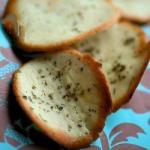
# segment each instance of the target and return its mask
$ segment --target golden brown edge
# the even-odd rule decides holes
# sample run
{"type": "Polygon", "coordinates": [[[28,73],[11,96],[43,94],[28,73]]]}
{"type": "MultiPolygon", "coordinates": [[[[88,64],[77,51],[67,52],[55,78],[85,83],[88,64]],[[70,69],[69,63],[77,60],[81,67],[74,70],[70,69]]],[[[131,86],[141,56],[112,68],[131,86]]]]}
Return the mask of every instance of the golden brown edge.
{"type": "Polygon", "coordinates": [[[142,17],[138,16],[129,15],[126,13],[122,11],[122,17],[123,19],[127,19],[133,21],[133,22],[142,24],[150,22],[150,15],[148,16],[143,17],[145,16],[142,17]]]}
{"type": "Polygon", "coordinates": [[[75,50],[66,50],[68,51],[63,51],[68,54],[69,53],[78,57],[84,62],[82,63],[87,63],[90,67],[95,73],[96,77],[100,83],[102,87],[102,90],[105,101],[105,106],[103,114],[103,118],[100,118],[95,126],[95,127],[92,132],[88,135],[80,138],[78,139],[71,137],[60,131],[59,132],[47,126],[46,125],[35,113],[33,113],[29,106],[28,102],[25,100],[23,98],[20,91],[20,84],[18,80],[17,81],[18,71],[14,74],[13,83],[13,90],[15,94],[16,98],[16,99],[20,105],[33,122],[43,131],[43,133],[54,140],[68,148],[74,149],[84,147],[91,143],[94,140],[98,137],[98,133],[103,129],[105,120],[107,116],[110,112],[111,107],[112,103],[110,94],[107,82],[103,73],[100,68],[98,63],[92,58],[88,55],[84,55],[80,53],[75,50]]]}
{"type": "MultiPolygon", "coordinates": [[[[120,22],[121,24],[126,25],[133,28],[138,33],[141,40],[140,46],[140,50],[141,48],[143,53],[144,51],[146,54],[145,62],[144,63],[142,68],[141,69],[141,70],[137,76],[136,80],[133,82],[132,83],[130,88],[129,89],[129,93],[126,94],[126,95],[119,99],[115,100],[113,100],[113,102],[115,101],[115,103],[113,103],[113,107],[112,109],[114,112],[118,110],[120,107],[130,101],[130,100],[136,89],[136,87],[137,87],[148,64],[150,57],[150,43],[148,43],[148,39],[145,34],[144,31],[143,32],[141,28],[126,21],[122,21],[124,22],[120,22]]],[[[138,49],[134,51],[139,51],[139,49],[138,49]]]]}
{"type": "Polygon", "coordinates": [[[122,10],[117,4],[114,4],[116,3],[112,1],[114,0],[110,0],[112,4],[113,3],[116,7],[116,9],[117,7],[120,11],[122,19],[126,19],[132,21],[136,23],[140,23],[141,24],[150,22],[150,14],[149,16],[145,16],[141,17],[137,15],[138,16],[130,15],[129,15],[122,10]]]}
{"type": "Polygon", "coordinates": [[[79,35],[68,40],[64,41],[61,43],[53,45],[42,46],[38,46],[27,44],[26,44],[21,40],[17,36],[13,28],[11,21],[6,19],[8,14],[14,14],[17,18],[20,16],[18,16],[14,5],[17,0],[9,0],[9,1],[6,8],[5,12],[3,16],[3,22],[4,26],[8,32],[9,33],[13,36],[16,42],[18,47],[27,52],[45,52],[52,51],[60,49],[62,49],[75,43],[79,41],[83,40],[88,37],[95,34],[96,33],[107,29],[113,25],[116,22],[120,19],[121,15],[120,10],[119,12],[118,8],[114,7],[110,1],[108,0],[108,3],[113,6],[114,10],[115,12],[116,10],[116,15],[102,24],[94,28],[87,32],[82,33],[79,35]]]}

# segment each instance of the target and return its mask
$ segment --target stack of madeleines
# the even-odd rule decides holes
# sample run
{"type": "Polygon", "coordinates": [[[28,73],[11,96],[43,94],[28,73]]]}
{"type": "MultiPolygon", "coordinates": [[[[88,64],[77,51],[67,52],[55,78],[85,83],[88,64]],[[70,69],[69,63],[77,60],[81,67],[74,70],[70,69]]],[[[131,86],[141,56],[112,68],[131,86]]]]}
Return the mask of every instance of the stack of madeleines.
{"type": "Polygon", "coordinates": [[[142,30],[138,26],[132,23],[146,23],[150,21],[150,1],[144,0],[81,0],[31,0],[28,2],[25,0],[9,0],[3,18],[3,24],[6,30],[12,39],[12,44],[20,50],[27,52],[31,55],[40,51],[40,56],[28,62],[15,72],[13,78],[13,88],[17,101],[30,118],[46,135],[65,147],[73,149],[85,147],[98,137],[104,126],[106,118],[109,114],[119,109],[124,104],[130,100],[141,78],[148,63],[150,46],[148,39],[142,30]]]}

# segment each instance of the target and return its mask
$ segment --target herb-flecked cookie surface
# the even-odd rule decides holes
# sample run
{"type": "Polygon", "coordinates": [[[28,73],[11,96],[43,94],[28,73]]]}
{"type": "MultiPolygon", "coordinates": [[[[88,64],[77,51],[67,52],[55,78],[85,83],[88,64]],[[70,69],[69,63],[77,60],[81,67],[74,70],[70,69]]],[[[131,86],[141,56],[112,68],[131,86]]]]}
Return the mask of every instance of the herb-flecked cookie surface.
{"type": "Polygon", "coordinates": [[[102,63],[102,67],[108,81],[111,92],[111,94],[113,101],[113,110],[117,110],[119,108],[130,99],[141,78],[142,75],[147,65],[149,58],[149,47],[147,43],[147,38],[146,38],[144,33],[143,32],[140,28],[126,22],[127,23],[123,22],[122,23],[118,23],[114,25],[110,29],[96,35],[78,44],[76,47],[82,51],[91,54],[98,62],[102,63]]]}
{"type": "Polygon", "coordinates": [[[96,33],[97,31],[101,31],[109,27],[118,20],[120,14],[117,9],[113,7],[111,3],[106,0],[31,0],[28,2],[25,0],[9,0],[8,4],[6,8],[5,13],[3,17],[3,23],[8,32],[12,34],[17,43],[18,46],[26,51],[30,52],[43,51],[50,51],[56,48],[61,47],[67,46],[91,35],[96,33]]]}
{"type": "Polygon", "coordinates": [[[102,130],[106,116],[110,113],[111,105],[111,99],[108,87],[104,76],[100,68],[100,64],[96,62],[88,55],[84,55],[74,50],[68,50],[42,56],[29,62],[24,65],[15,73],[14,77],[13,88],[17,99],[20,104],[25,111],[30,117],[37,126],[41,128],[43,132],[60,144],[64,145],[65,147],[72,148],[78,148],[86,146],[91,142],[98,137],[98,133],[102,130]]]}

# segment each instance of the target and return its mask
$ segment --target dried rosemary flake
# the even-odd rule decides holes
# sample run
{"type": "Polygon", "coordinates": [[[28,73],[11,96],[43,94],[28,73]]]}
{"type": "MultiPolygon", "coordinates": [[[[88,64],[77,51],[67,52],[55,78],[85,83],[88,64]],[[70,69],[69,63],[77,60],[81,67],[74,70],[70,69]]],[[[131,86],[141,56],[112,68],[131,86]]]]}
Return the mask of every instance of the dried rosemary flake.
{"type": "Polygon", "coordinates": [[[34,99],[36,99],[38,97],[32,92],[31,92],[34,99]]]}
{"type": "Polygon", "coordinates": [[[62,87],[62,85],[59,85],[57,88],[59,91],[62,87]]]}
{"type": "Polygon", "coordinates": [[[49,94],[48,96],[52,101],[53,99],[53,98],[52,94],[49,94]]]}
{"type": "Polygon", "coordinates": [[[71,88],[71,87],[68,83],[65,88],[67,90],[71,88]]]}
{"type": "Polygon", "coordinates": [[[91,112],[95,113],[97,111],[95,109],[91,108],[89,108],[88,111],[91,112]]]}
{"type": "Polygon", "coordinates": [[[40,69],[39,68],[38,73],[42,73],[42,69],[40,69]]]}
{"type": "Polygon", "coordinates": [[[77,125],[80,129],[82,126],[81,124],[77,124],[77,125]]]}
{"type": "Polygon", "coordinates": [[[110,84],[114,84],[118,81],[116,80],[112,80],[111,79],[110,84]]]}
{"type": "Polygon", "coordinates": [[[126,78],[126,76],[124,75],[119,75],[118,77],[120,81],[126,78]]]}
{"type": "Polygon", "coordinates": [[[58,107],[59,111],[62,111],[64,109],[62,108],[64,107],[60,106],[58,107]]]}
{"type": "Polygon", "coordinates": [[[46,124],[48,121],[42,118],[42,119],[46,124]]]}
{"type": "Polygon", "coordinates": [[[86,90],[89,92],[92,90],[89,88],[86,90]]]}
{"type": "Polygon", "coordinates": [[[53,64],[56,68],[57,65],[57,62],[55,61],[54,60],[53,64]]]}
{"type": "Polygon", "coordinates": [[[70,65],[72,65],[72,62],[69,58],[68,63],[70,65]]]}
{"type": "Polygon", "coordinates": [[[36,86],[34,85],[33,84],[32,89],[36,89],[36,86]]]}
{"type": "Polygon", "coordinates": [[[130,38],[129,38],[124,41],[124,45],[128,45],[132,43],[132,41],[133,43],[135,39],[132,37],[130,38]]]}
{"type": "Polygon", "coordinates": [[[125,70],[126,66],[119,63],[115,65],[112,69],[113,72],[123,72],[125,70]]]}
{"type": "Polygon", "coordinates": [[[46,81],[43,83],[47,86],[48,85],[46,81]]]}
{"type": "Polygon", "coordinates": [[[84,69],[82,66],[80,69],[81,73],[84,69]]]}
{"type": "Polygon", "coordinates": [[[34,101],[32,99],[29,95],[28,97],[29,101],[32,102],[34,101]]]}
{"type": "Polygon", "coordinates": [[[81,83],[76,83],[76,86],[79,86],[80,84],[81,83]]]}
{"type": "Polygon", "coordinates": [[[24,95],[23,97],[26,101],[27,100],[27,96],[24,95]]]}
{"type": "Polygon", "coordinates": [[[79,94],[79,95],[83,96],[84,94],[84,90],[82,90],[79,94]]]}
{"type": "Polygon", "coordinates": [[[92,47],[88,47],[85,51],[89,53],[90,53],[95,49],[92,47]]]}
{"type": "Polygon", "coordinates": [[[76,32],[80,33],[81,32],[77,27],[73,27],[72,29],[75,33],[76,32]]]}
{"type": "Polygon", "coordinates": [[[67,98],[66,97],[66,95],[62,96],[63,99],[67,98]]]}
{"type": "Polygon", "coordinates": [[[114,87],[113,92],[114,96],[116,93],[116,89],[114,87]]]}
{"type": "Polygon", "coordinates": [[[71,125],[68,125],[68,131],[71,131],[72,127],[71,125]]]}
{"type": "Polygon", "coordinates": [[[42,74],[41,78],[45,78],[44,74],[43,76],[42,74]]]}
{"type": "Polygon", "coordinates": [[[54,82],[57,78],[55,77],[53,77],[54,82]]]}
{"type": "Polygon", "coordinates": [[[62,78],[60,77],[64,74],[62,73],[64,72],[58,71],[56,75],[56,78],[62,78]]]}
{"type": "Polygon", "coordinates": [[[77,96],[76,98],[75,96],[74,101],[76,101],[77,103],[78,99],[77,96]]]}

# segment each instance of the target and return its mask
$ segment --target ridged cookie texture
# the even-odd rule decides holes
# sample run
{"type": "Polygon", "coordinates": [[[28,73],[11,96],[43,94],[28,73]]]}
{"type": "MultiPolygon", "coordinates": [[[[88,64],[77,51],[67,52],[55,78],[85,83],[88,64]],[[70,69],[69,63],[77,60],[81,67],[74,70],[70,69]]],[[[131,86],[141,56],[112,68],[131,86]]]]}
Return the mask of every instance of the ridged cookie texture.
{"type": "Polygon", "coordinates": [[[78,41],[83,39],[91,35],[96,33],[97,31],[101,31],[109,27],[119,19],[120,13],[109,1],[105,0],[62,0],[31,0],[28,2],[25,0],[9,0],[8,4],[5,11],[3,18],[3,22],[4,26],[9,33],[12,34],[18,46],[26,51],[30,52],[49,51],[67,46],[78,41]]]}
{"type": "Polygon", "coordinates": [[[150,0],[112,0],[112,1],[122,12],[124,18],[132,20],[138,22],[142,23],[149,22],[150,22],[150,0]]]}
{"type": "Polygon", "coordinates": [[[129,101],[140,80],[149,60],[149,51],[150,47],[147,42],[147,37],[146,39],[145,35],[142,30],[138,27],[133,25],[126,22],[122,22],[116,24],[111,28],[110,29],[98,34],[91,37],[83,42],[82,42],[75,46],[80,50],[84,52],[86,52],[92,55],[98,62],[102,63],[102,67],[107,79],[108,80],[112,98],[113,100],[113,111],[117,110],[119,108],[124,104],[129,101]]]}
{"type": "Polygon", "coordinates": [[[68,50],[50,54],[48,54],[35,59],[25,64],[14,74],[13,87],[17,100],[21,106],[28,115],[37,126],[47,135],[58,143],[63,145],[68,148],[80,148],[86,146],[91,142],[98,137],[98,134],[103,128],[106,117],[110,112],[111,108],[111,98],[108,86],[104,75],[98,63],[88,55],[84,55],[74,50],[68,50]]]}

